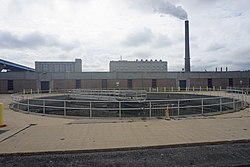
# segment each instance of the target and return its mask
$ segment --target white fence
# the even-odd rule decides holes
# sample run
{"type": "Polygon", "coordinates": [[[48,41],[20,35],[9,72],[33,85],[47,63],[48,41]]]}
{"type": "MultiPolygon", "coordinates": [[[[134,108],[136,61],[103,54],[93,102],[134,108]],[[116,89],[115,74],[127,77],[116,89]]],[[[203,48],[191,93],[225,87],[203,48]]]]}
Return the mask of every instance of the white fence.
{"type": "MultiPolygon", "coordinates": [[[[12,95],[12,101],[11,108],[21,111],[40,114],[44,115],[48,114],[65,116],[90,117],[88,118],[97,117],[116,117],[120,118],[127,117],[167,117],[165,116],[175,117],[199,115],[209,115],[218,114],[240,110],[247,106],[245,94],[241,91],[236,90],[232,91],[210,91],[207,97],[208,92],[195,92],[205,96],[198,96],[194,98],[185,98],[157,100],[146,100],[147,94],[145,91],[139,91],[99,90],[77,90],[58,91],[49,93],[39,94],[32,92],[32,94],[24,94],[20,93],[12,95]],[[113,97],[111,98],[105,98],[107,97],[113,97]],[[87,98],[89,100],[83,100],[87,98]]],[[[165,92],[159,92],[155,94],[168,94],[165,92]]],[[[189,96],[186,93],[185,96],[189,96]]]]}

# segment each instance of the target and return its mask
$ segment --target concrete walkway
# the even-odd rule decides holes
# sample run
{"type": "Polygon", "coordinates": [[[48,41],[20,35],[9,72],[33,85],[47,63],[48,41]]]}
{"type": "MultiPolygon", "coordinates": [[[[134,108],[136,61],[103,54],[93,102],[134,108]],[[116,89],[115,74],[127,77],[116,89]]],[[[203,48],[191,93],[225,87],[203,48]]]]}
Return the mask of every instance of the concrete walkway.
{"type": "MultiPolygon", "coordinates": [[[[7,126],[3,128],[0,128],[0,153],[46,152],[51,151],[91,150],[96,149],[128,148],[133,147],[143,147],[165,145],[170,145],[192,143],[212,142],[250,139],[250,109],[248,108],[242,111],[228,114],[207,117],[189,118],[169,121],[157,119],[143,121],[141,120],[132,121],[126,120],[122,121],[116,120],[103,120],[99,119],[95,120],[83,119],[80,120],[64,118],[58,118],[28,114],[13,111],[7,108],[10,101],[10,95],[4,95],[0,94],[0,102],[5,104],[5,122],[7,126]],[[8,130],[2,134],[4,130],[8,130]]],[[[250,103],[250,98],[248,95],[247,99],[250,103]]]]}

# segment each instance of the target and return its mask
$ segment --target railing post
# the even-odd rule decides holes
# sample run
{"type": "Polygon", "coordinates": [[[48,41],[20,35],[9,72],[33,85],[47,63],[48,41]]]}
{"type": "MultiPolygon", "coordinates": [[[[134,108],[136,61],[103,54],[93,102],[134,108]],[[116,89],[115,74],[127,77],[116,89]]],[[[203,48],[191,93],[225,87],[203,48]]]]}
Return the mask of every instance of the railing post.
{"type": "Polygon", "coordinates": [[[119,102],[119,116],[120,120],[122,115],[121,114],[121,102],[119,102]]]}
{"type": "Polygon", "coordinates": [[[64,116],[66,116],[66,101],[64,99],[64,116]]]}
{"type": "Polygon", "coordinates": [[[17,104],[17,108],[19,112],[20,106],[20,100],[18,98],[17,104]]]}
{"type": "Polygon", "coordinates": [[[202,116],[204,113],[204,101],[202,97],[201,102],[201,108],[202,106],[201,111],[202,116]]]}
{"type": "Polygon", "coordinates": [[[43,114],[45,114],[45,100],[43,100],[43,114]]]}
{"type": "Polygon", "coordinates": [[[151,119],[152,113],[151,100],[149,103],[150,110],[149,111],[149,116],[151,119]]]}
{"type": "Polygon", "coordinates": [[[236,106],[234,96],[233,98],[233,111],[237,110],[236,109],[236,106]]]}
{"type": "Polygon", "coordinates": [[[165,120],[170,120],[169,106],[167,103],[167,106],[165,110],[165,120]]]}
{"type": "Polygon", "coordinates": [[[92,118],[92,104],[90,100],[90,109],[89,107],[90,111],[90,118],[92,118]]]}
{"type": "Polygon", "coordinates": [[[242,108],[244,103],[243,102],[243,92],[239,97],[240,102],[241,106],[240,107],[242,108]]]}
{"type": "Polygon", "coordinates": [[[244,108],[247,104],[246,95],[244,93],[244,108]]]}
{"type": "Polygon", "coordinates": [[[177,109],[177,114],[179,118],[180,112],[180,100],[178,98],[177,109]]]}
{"type": "Polygon", "coordinates": [[[220,96],[220,112],[222,112],[222,98],[220,96]]]}
{"type": "Polygon", "coordinates": [[[30,105],[29,107],[30,102],[28,98],[27,100],[28,110],[29,113],[30,111],[30,105]]]}

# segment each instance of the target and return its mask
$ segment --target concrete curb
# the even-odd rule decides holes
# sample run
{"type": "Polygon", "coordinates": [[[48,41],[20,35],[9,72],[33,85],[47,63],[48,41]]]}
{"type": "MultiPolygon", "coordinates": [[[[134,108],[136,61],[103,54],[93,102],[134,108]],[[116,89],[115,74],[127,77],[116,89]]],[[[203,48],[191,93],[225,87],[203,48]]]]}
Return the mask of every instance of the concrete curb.
{"type": "Polygon", "coordinates": [[[189,143],[177,144],[163,145],[151,146],[133,147],[114,148],[101,149],[97,149],[79,150],[75,150],[57,151],[53,151],[35,152],[30,152],[12,153],[0,153],[0,157],[9,156],[27,156],[42,155],[61,154],[74,154],[89,153],[108,152],[127,151],[132,151],[150,149],[157,149],[174,148],[187,147],[206,146],[216,145],[227,144],[245,143],[249,143],[250,141],[250,139],[243,139],[241,140],[237,140],[223,141],[207,142],[189,143]]]}

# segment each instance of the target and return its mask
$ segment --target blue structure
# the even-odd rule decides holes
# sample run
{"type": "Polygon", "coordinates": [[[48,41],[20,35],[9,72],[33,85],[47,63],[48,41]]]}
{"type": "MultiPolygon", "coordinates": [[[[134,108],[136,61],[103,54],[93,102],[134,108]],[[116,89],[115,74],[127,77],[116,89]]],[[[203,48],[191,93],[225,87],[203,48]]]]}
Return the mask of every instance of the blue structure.
{"type": "Polygon", "coordinates": [[[3,69],[9,71],[22,72],[26,71],[35,72],[35,69],[25,66],[21,65],[11,62],[1,59],[0,60],[0,73],[3,69]]]}

